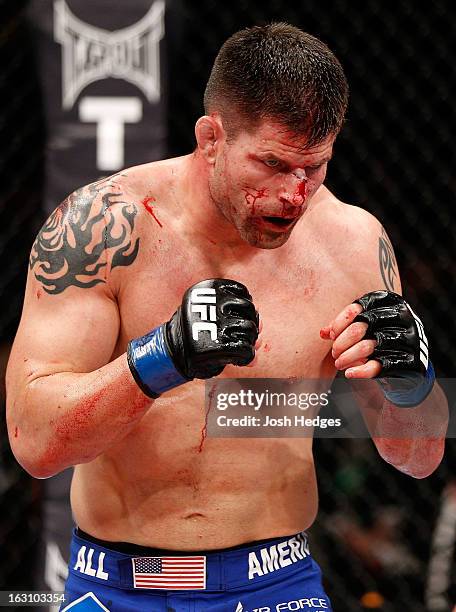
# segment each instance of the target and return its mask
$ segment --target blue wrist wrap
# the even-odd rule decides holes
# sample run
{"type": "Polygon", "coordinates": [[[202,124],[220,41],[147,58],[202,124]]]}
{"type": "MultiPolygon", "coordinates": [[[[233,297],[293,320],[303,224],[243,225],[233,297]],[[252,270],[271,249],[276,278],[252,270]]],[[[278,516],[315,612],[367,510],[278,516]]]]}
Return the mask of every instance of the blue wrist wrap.
{"type": "Polygon", "coordinates": [[[405,374],[403,378],[380,378],[376,380],[379,384],[386,399],[398,407],[404,408],[415,407],[425,400],[431,391],[433,387],[435,379],[435,373],[431,362],[429,362],[427,370],[424,379],[420,376],[420,383],[412,376],[405,374]]]}
{"type": "Polygon", "coordinates": [[[133,375],[137,383],[146,394],[152,397],[157,397],[162,393],[189,381],[189,379],[182,376],[176,368],[169,354],[165,340],[165,326],[163,325],[153,330],[149,333],[139,338],[133,340],[129,343],[127,353],[128,362],[133,375]]]}

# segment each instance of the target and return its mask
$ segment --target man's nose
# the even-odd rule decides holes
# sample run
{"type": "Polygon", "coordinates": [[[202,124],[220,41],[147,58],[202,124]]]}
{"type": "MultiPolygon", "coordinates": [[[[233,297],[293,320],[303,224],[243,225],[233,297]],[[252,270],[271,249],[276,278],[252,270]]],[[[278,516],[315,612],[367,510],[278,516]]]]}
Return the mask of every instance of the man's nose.
{"type": "Polygon", "coordinates": [[[297,207],[302,206],[305,201],[307,193],[307,183],[308,179],[304,170],[302,169],[296,169],[287,176],[287,180],[282,183],[279,199],[289,205],[297,207]]]}

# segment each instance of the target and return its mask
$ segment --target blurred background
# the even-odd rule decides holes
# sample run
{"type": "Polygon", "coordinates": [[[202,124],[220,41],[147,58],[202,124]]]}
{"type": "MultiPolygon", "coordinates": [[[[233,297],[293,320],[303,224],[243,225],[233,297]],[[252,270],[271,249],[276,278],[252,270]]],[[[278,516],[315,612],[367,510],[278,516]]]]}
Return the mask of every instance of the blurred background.
{"type": "MultiPolygon", "coordinates": [[[[322,39],[337,55],[345,69],[352,92],[347,123],[336,144],[327,179],[328,186],[341,200],[366,208],[382,221],[395,247],[405,294],[424,320],[438,377],[455,377],[456,327],[452,306],[455,267],[456,191],[454,143],[456,74],[455,8],[451,0],[352,3],[348,0],[294,2],[239,0],[224,3],[211,0],[132,0],[114,3],[110,0],[0,0],[0,10],[0,280],[0,366],[3,371],[19,319],[29,251],[35,234],[48,214],[72,189],[126,166],[190,152],[194,146],[193,125],[202,112],[202,94],[215,55],[226,38],[241,27],[284,19],[322,39]]],[[[310,533],[312,552],[324,571],[325,585],[336,611],[374,610],[391,611],[452,611],[456,603],[454,556],[456,533],[456,441],[448,439],[445,459],[436,473],[421,482],[405,477],[381,460],[369,440],[316,439],[315,452],[322,510],[310,533]]],[[[72,524],[66,498],[70,471],[47,481],[32,480],[12,459],[2,418],[0,438],[0,591],[41,588],[59,590],[64,581],[66,546],[72,524]]]]}

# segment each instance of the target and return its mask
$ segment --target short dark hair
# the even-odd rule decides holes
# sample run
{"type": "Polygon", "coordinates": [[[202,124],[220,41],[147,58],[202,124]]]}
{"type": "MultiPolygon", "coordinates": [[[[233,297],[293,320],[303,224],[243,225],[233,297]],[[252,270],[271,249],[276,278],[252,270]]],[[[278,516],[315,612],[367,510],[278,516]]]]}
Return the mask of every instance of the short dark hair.
{"type": "Polygon", "coordinates": [[[294,134],[306,136],[306,146],[312,146],[320,143],[332,134],[336,135],[343,124],[348,100],[348,85],[342,66],[326,45],[316,38],[287,23],[273,23],[268,25],[244,29],[231,36],[222,46],[216,58],[205,90],[204,103],[206,114],[219,111],[229,136],[234,136],[240,128],[253,129],[265,118],[276,119],[294,134]]]}

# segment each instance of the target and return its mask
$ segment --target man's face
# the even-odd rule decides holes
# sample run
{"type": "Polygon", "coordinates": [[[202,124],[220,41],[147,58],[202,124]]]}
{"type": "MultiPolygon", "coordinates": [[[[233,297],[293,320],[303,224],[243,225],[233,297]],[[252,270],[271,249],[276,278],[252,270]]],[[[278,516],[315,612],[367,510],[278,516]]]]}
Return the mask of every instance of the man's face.
{"type": "Polygon", "coordinates": [[[223,143],[217,155],[209,181],[210,193],[219,210],[237,229],[241,237],[252,246],[269,249],[278,247],[284,244],[298,221],[305,213],[312,197],[323,182],[326,174],[327,164],[332,154],[334,136],[329,137],[319,145],[307,148],[305,139],[291,135],[283,126],[272,121],[264,121],[253,133],[243,131],[232,141],[223,143]]]}

